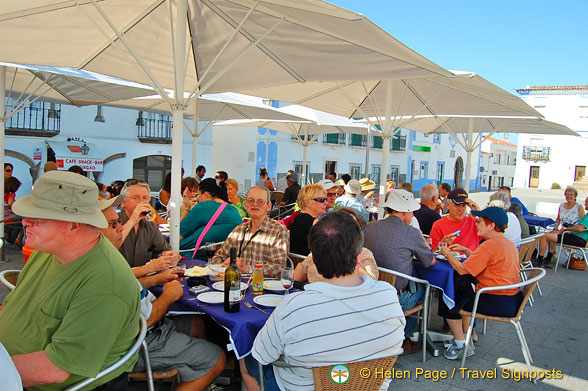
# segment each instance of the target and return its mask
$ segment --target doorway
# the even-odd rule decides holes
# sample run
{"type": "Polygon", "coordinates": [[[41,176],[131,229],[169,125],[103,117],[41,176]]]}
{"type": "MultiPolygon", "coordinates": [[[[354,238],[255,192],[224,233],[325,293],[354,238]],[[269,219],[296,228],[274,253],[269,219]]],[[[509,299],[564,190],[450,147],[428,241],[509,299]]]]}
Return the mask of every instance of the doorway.
{"type": "Polygon", "coordinates": [[[530,167],[529,186],[531,188],[538,188],[539,182],[539,177],[540,167],[538,166],[532,166],[530,167]]]}
{"type": "Polygon", "coordinates": [[[578,181],[582,179],[585,175],[586,173],[586,166],[575,166],[575,177],[574,181],[578,181]]]}
{"type": "MultiPolygon", "coordinates": [[[[335,161],[325,161],[325,167],[324,174],[323,178],[328,178],[330,173],[335,172],[333,173],[337,173],[337,168],[336,170],[337,164],[337,162],[335,161]]],[[[340,178],[341,174],[338,174],[338,178],[340,178]]]]}
{"type": "Polygon", "coordinates": [[[459,156],[456,160],[454,168],[454,188],[463,188],[463,172],[464,174],[463,159],[459,156]]]}

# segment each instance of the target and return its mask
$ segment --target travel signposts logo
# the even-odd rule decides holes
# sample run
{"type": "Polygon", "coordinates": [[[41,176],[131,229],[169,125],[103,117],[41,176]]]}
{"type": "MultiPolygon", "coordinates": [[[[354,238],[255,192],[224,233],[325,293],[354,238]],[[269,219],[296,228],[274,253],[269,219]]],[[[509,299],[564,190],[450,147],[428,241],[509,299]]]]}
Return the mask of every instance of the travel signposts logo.
{"type": "Polygon", "coordinates": [[[338,365],[334,365],[331,369],[330,375],[333,382],[337,384],[342,384],[346,383],[349,379],[350,373],[349,369],[347,366],[340,364],[336,364],[338,365]]]}

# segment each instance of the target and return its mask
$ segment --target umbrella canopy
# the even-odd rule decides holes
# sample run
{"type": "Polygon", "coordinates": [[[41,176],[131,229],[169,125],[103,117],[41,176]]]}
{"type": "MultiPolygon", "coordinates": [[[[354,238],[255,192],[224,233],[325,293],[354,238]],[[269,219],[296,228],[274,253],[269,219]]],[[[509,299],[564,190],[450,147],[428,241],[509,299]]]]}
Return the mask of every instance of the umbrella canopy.
{"type": "Polygon", "coordinates": [[[91,72],[71,68],[38,66],[6,63],[0,61],[0,66],[6,67],[6,81],[9,97],[19,100],[30,100],[40,98],[55,103],[63,103],[78,106],[95,105],[113,101],[151,95],[154,93],[153,89],[147,86],[91,72]]]}
{"type": "Polygon", "coordinates": [[[543,134],[555,134],[560,135],[581,136],[567,127],[560,124],[533,117],[478,117],[456,116],[423,116],[418,118],[414,118],[406,127],[413,130],[425,133],[449,133],[463,147],[466,152],[466,166],[465,189],[469,192],[469,184],[472,152],[478,148],[483,141],[482,133],[490,135],[497,132],[543,134]]]}
{"type": "MultiPolygon", "coordinates": [[[[224,121],[216,124],[218,126],[251,126],[268,128],[296,136],[296,140],[302,144],[303,148],[303,174],[302,183],[306,183],[307,174],[306,170],[307,152],[307,147],[315,141],[320,134],[344,133],[369,134],[369,125],[353,121],[347,118],[321,111],[298,105],[291,105],[278,109],[282,112],[304,118],[305,122],[261,119],[247,120],[243,121],[237,120],[224,121]]],[[[375,133],[380,133],[376,129],[375,133]]]]}
{"type": "MultiPolygon", "coordinates": [[[[434,75],[452,76],[448,72],[402,44],[363,16],[318,0],[279,1],[267,0],[135,0],[70,1],[38,0],[33,4],[17,0],[4,0],[0,17],[0,35],[3,39],[0,61],[66,66],[89,70],[152,86],[173,111],[172,158],[172,188],[180,187],[181,147],[184,109],[200,94],[231,91],[239,92],[260,87],[282,87],[286,90],[298,89],[310,82],[345,82],[351,80],[377,80],[424,77],[434,75]],[[163,88],[174,88],[176,98],[170,99],[163,88]],[[190,98],[184,99],[184,91],[190,91],[190,98]]],[[[176,250],[179,246],[179,208],[181,201],[179,194],[173,193],[171,201],[171,244],[176,250]]],[[[285,100],[277,95],[269,98],[285,100]]]]}

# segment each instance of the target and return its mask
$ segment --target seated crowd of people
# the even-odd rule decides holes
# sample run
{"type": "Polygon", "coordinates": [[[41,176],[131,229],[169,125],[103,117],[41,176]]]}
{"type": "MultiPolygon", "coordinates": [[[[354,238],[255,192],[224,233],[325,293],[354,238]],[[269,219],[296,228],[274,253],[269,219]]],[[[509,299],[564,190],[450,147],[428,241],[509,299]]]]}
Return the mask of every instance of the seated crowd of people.
{"type": "MultiPolygon", "coordinates": [[[[257,183],[240,196],[238,182],[219,170],[213,178],[206,178],[206,169],[199,165],[195,176],[183,177],[180,189],[174,190],[168,177],[159,195],[160,213],[153,208],[150,185],[140,180],[117,181],[107,187],[74,172],[49,170],[36,181],[31,194],[14,200],[15,185],[4,174],[11,216],[20,216],[26,232],[26,244],[36,250],[20,274],[17,285],[0,307],[0,357],[4,345],[24,386],[47,390],[63,389],[109,366],[126,352],[137,337],[140,313],[150,327],[146,338],[153,370],[178,368],[180,383],[177,390],[201,390],[222,373],[228,358],[226,331],[205,317],[193,315],[168,316],[169,307],[184,296],[176,265],[182,257],[203,259],[205,243],[221,243],[210,263],[227,266],[231,247],[237,249],[236,265],[243,273],[252,273],[254,264],[262,264],[265,277],[278,278],[290,252],[306,258],[295,267],[294,280],[307,284],[302,292],[286,296],[254,340],[252,354],[238,361],[245,388],[255,391],[262,376],[267,390],[313,390],[313,376],[309,367],[413,353],[422,347],[411,339],[417,329],[417,319],[402,315],[423,299],[424,286],[399,277],[393,287],[379,279],[378,266],[412,276],[415,260],[424,269],[436,264],[436,252],[444,256],[455,271],[455,306],[451,308],[441,299],[437,313],[446,320],[454,337],[444,355],[451,360],[474,353],[474,344],[466,348],[464,335],[470,320],[459,315],[461,309],[471,310],[476,288],[520,283],[517,244],[531,233],[523,217],[529,211],[505,186],[491,196],[488,206],[482,210],[463,189],[429,184],[420,189],[420,203],[415,200],[410,183],[385,183],[384,219],[378,220],[370,212],[379,199],[374,191],[376,184],[368,178],[358,180],[346,175],[337,180],[335,173],[317,183],[300,186],[294,171],[277,181],[262,168],[257,183]],[[166,207],[174,191],[181,193],[180,220],[180,253],[174,251],[157,226],[166,219],[166,207]],[[284,192],[280,205],[296,204],[295,212],[281,220],[273,219],[274,191],[284,192]],[[297,367],[288,369],[270,366],[279,358],[297,367]],[[148,290],[157,285],[164,287],[158,298],[148,290]],[[468,256],[464,263],[456,258],[456,252],[468,256]]],[[[568,189],[557,220],[563,227],[543,236],[536,262],[546,266],[564,231],[570,244],[584,245],[588,236],[588,220],[573,188],[568,189]]],[[[519,289],[511,289],[482,295],[478,311],[493,316],[514,316],[523,299],[519,289]]],[[[126,389],[128,372],[146,370],[141,354],[93,384],[103,390],[126,389]]]]}

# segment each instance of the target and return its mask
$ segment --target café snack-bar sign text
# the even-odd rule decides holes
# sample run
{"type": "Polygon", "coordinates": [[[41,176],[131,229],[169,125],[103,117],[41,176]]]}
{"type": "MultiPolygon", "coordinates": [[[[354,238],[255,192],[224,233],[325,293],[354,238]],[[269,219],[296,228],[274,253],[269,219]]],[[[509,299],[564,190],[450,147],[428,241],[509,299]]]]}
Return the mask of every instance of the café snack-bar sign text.
{"type": "Polygon", "coordinates": [[[66,158],[57,158],[56,161],[58,168],[61,169],[66,170],[75,165],[80,166],[84,171],[103,172],[103,159],[87,158],[82,158],[68,157],[66,158]]]}

